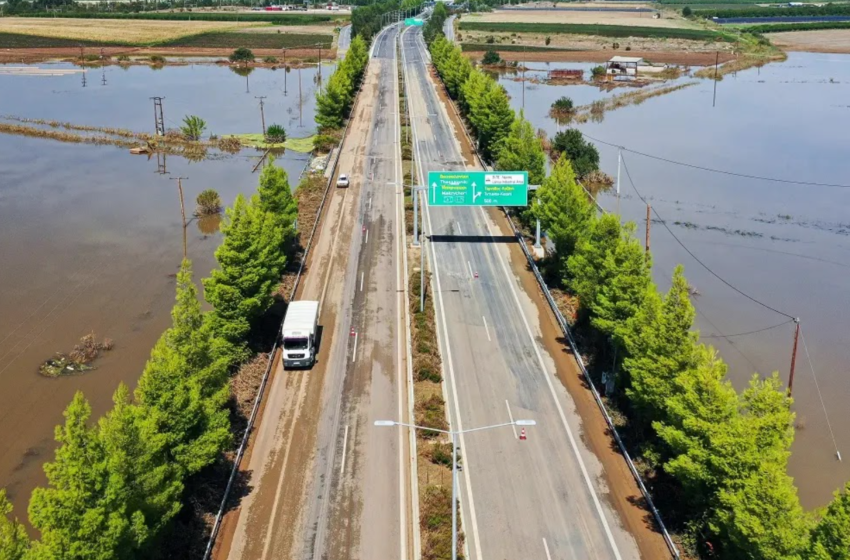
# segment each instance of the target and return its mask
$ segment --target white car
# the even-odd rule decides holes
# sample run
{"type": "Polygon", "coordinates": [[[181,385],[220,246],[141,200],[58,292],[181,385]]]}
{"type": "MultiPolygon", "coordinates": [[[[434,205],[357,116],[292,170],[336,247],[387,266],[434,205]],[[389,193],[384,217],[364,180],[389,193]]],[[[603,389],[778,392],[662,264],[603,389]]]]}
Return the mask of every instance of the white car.
{"type": "Polygon", "coordinates": [[[349,187],[350,183],[348,175],[344,174],[340,174],[338,177],[337,183],[337,187],[349,187]]]}

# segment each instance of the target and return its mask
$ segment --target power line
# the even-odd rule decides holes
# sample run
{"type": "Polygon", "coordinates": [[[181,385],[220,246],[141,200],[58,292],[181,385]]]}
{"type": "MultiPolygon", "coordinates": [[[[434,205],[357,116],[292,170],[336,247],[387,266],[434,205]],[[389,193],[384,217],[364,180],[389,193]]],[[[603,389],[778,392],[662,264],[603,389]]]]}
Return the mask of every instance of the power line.
{"type": "Polygon", "coordinates": [[[709,339],[720,338],[726,338],[742,336],[754,334],[763,332],[777,328],[793,322],[793,320],[789,320],[770,326],[755,330],[739,333],[724,335],[725,334],[713,335],[709,335],[701,336],[701,338],[709,339]]]}
{"type": "Polygon", "coordinates": [[[810,355],[807,346],[804,335],[801,329],[801,337],[808,362],[809,362],[810,368],[821,404],[836,453],[838,460],[841,461],[841,455],[837,445],[833,430],[825,405],[822,395],[815,373],[810,355]]]}
{"type": "MultiPolygon", "coordinates": [[[[695,255],[676,235],[657,211],[656,207],[652,207],[652,211],[664,227],[683,249],[698,263],[716,278],[731,289],[755,303],[765,308],[778,314],[793,320],[794,316],[779,310],[749,295],[733,285],[715,272],[695,255]]],[[[623,157],[623,167],[630,183],[639,198],[646,204],[649,204],[637,189],[630,175],[625,159],[623,157]]]]}
{"type": "Polygon", "coordinates": [[[767,177],[711,168],[693,164],[682,162],[659,156],[650,154],[627,148],[623,146],[598,139],[588,135],[580,131],[583,136],[588,139],[601,144],[617,148],[621,150],[652,159],[665,162],[671,164],[704,171],[742,178],[790,184],[821,187],[840,188],[850,188],[850,185],[846,184],[825,183],[784,179],[773,177],[767,177]]]}

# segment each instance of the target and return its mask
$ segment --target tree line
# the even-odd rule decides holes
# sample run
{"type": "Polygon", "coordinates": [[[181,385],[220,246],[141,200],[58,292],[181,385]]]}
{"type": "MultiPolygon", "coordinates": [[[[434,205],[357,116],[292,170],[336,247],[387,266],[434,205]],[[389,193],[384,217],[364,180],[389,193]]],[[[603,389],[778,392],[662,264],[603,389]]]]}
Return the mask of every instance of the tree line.
{"type": "Polygon", "coordinates": [[[356,92],[363,77],[369,58],[367,42],[362,35],[356,35],[352,40],[348,51],[345,57],[328,80],[324,89],[317,94],[316,121],[320,128],[320,135],[327,135],[330,131],[341,128],[344,121],[350,113],[356,92]]]}
{"type": "Polygon", "coordinates": [[[249,345],[251,329],[270,307],[288,259],[294,250],[296,208],[286,172],[272,163],[261,173],[257,194],[249,198],[238,195],[221,226],[224,241],[214,253],[218,266],[203,282],[205,300],[212,306],[212,311],[202,312],[190,262],[184,259],[176,278],[176,302],[171,312],[172,324],[156,342],[134,392],[122,382],[113,395],[114,407],[96,422],[83,392],[78,392],[64,413],[65,423],[56,428],[57,448],[54,461],[44,465],[48,486],[34,490],[28,509],[30,522],[40,533],[40,539],[30,541],[21,523],[7,515],[12,511],[4,491],[0,491],[0,557],[4,560],[113,560],[151,558],[182,508],[187,481],[217,460],[232,441],[228,407],[230,374],[253,353],[249,345]]]}
{"type": "Polygon", "coordinates": [[[712,347],[700,343],[693,326],[695,312],[682,265],[675,268],[669,292],[661,295],[651,277],[652,258],[635,236],[636,225],[613,214],[597,215],[595,205],[576,177],[575,165],[585,174],[598,167],[598,154],[590,153],[578,130],[573,129],[560,139],[561,153],[547,177],[545,152],[530,123],[511,109],[504,89],[464,57],[460,50],[438,33],[429,43],[433,63],[450,96],[456,100],[473,134],[480,154],[499,170],[527,170],[530,184],[540,184],[535,203],[521,216],[527,220],[539,218],[556,250],[544,265],[551,280],[572,295],[577,303],[576,325],[590,349],[599,376],[604,368],[610,397],[628,419],[623,434],[640,459],[649,485],[682,536],[683,543],[690,553],[756,560],[850,559],[850,483],[824,511],[804,512],[787,468],[794,431],[792,402],[776,373],[766,379],[753,374],[748,387],[739,394],[727,379],[727,367],[712,347]]]}
{"type": "Polygon", "coordinates": [[[422,6],[423,0],[385,0],[381,2],[368,3],[364,1],[357,7],[352,10],[351,20],[353,36],[361,36],[367,43],[371,42],[372,37],[380,30],[385,22],[383,18],[387,14],[399,10],[406,10],[422,6]]]}

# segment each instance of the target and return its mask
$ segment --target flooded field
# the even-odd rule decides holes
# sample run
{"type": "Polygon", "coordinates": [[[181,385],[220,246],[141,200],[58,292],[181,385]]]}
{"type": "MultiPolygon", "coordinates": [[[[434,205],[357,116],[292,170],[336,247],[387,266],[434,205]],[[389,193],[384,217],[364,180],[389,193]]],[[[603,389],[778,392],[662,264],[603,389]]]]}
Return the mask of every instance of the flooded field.
{"type": "MultiPolygon", "coordinates": [[[[740,173],[829,186],[770,181],[713,173],[624,151],[620,207],[625,218],[638,223],[638,236],[643,240],[646,211],[626,173],[685,246],[713,272],[743,292],[785,314],[801,317],[806,345],[800,342],[794,387],[798,428],[790,465],[806,508],[824,505],[836,489],[850,478],[850,407],[850,281],[850,160],[846,156],[846,132],[850,127],[850,56],[792,53],[786,62],[727,76],[717,87],[717,106],[712,108],[713,82],[705,80],[692,87],[605,113],[603,120],[578,125],[585,134],[608,143],[669,160],[740,173]],[[834,430],[835,445],[824,415],[823,402],[834,430]],[[815,384],[806,349],[821,389],[815,384]],[[836,461],[836,443],[845,461],[836,461]]],[[[730,378],[737,387],[743,387],[752,373],[779,371],[784,380],[788,378],[794,330],[791,320],[740,295],[696,262],[654,216],[651,233],[655,280],[666,291],[674,265],[684,263],[689,280],[699,293],[692,299],[698,311],[697,324],[704,341],[716,347],[730,366],[730,378]]],[[[580,105],[624,91],[604,92],[593,86],[555,86],[526,83],[526,117],[552,137],[559,126],[547,115],[551,103],[564,94],[580,105]]],[[[617,176],[617,148],[598,142],[603,172],[617,176]]],[[[527,77],[543,78],[549,68],[589,68],[593,65],[529,63],[527,77]]],[[[522,108],[522,84],[509,75],[499,79],[511,95],[513,108],[522,108]]],[[[615,194],[602,195],[600,203],[612,212],[617,206],[615,194]]]]}
{"type": "MultiPolygon", "coordinates": [[[[134,386],[155,341],[169,323],[174,294],[174,277],[184,252],[177,182],[169,178],[188,177],[183,183],[188,217],[194,209],[196,195],[208,187],[217,190],[226,206],[240,193],[253,194],[259,175],[251,173],[260,153],[247,148],[237,155],[193,163],[177,156],[167,156],[165,175],[158,173],[157,157],[135,156],[118,147],[68,144],[43,139],[0,135],[0,486],[7,487],[19,517],[25,518],[30,491],[44,481],[41,464],[52,457],[54,429],[76,390],[82,390],[91,401],[96,417],[109,407],[112,394],[120,380],[134,386]],[[39,364],[57,352],[68,352],[81,337],[91,332],[114,340],[115,348],[95,363],[96,370],[77,376],[49,380],[38,373],[39,364]]],[[[286,72],[257,69],[246,78],[222,66],[192,65],[153,70],[147,67],[109,68],[62,76],[0,76],[0,115],[67,121],[76,124],[123,128],[143,132],[153,132],[152,96],[162,96],[166,128],[177,128],[184,115],[195,114],[207,120],[208,131],[217,134],[260,132],[260,115],[256,96],[265,96],[266,124],[281,123],[293,138],[313,135],[317,68],[286,72]]],[[[192,219],[187,228],[187,250],[198,280],[215,266],[213,252],[220,242],[217,222],[192,219]]],[[[289,151],[279,158],[294,188],[310,156],[289,151]]],[[[321,71],[328,77],[334,68],[327,65],[321,71]]],[[[59,70],[70,65],[48,65],[59,70]]]]}

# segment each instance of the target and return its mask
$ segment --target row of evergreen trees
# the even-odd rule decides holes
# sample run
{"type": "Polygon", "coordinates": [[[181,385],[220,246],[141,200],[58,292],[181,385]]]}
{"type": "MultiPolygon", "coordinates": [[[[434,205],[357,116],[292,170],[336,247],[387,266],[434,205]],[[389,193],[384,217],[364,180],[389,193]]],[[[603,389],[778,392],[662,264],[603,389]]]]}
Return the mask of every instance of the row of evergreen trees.
{"type": "Polygon", "coordinates": [[[114,408],[94,423],[90,404],[79,391],[64,413],[66,423],[55,430],[59,445],[53,462],[44,465],[49,486],[34,490],[29,507],[29,520],[40,533],[40,540],[30,541],[20,523],[6,516],[12,511],[4,492],[0,491],[0,557],[4,560],[114,560],[150,558],[182,507],[187,480],[216,461],[231,442],[230,419],[226,405],[230,396],[229,381],[233,369],[250,356],[249,330],[272,303],[272,293],[276,289],[293,248],[297,210],[285,171],[272,163],[261,174],[258,193],[249,199],[238,195],[222,225],[223,241],[215,254],[218,266],[203,282],[205,299],[214,309],[202,312],[189,260],[182,262],[176,281],[176,301],[171,313],[173,322],[156,343],[134,393],[122,383],[113,396],[114,408]]]}
{"type": "MultiPolygon", "coordinates": [[[[365,71],[369,56],[367,42],[362,36],[356,35],[352,40],[348,52],[329,79],[324,89],[317,94],[316,123],[325,131],[341,128],[351,109],[355,94],[365,71]]],[[[359,10],[365,8],[357,8],[355,13],[359,10]]]]}
{"type": "Polygon", "coordinates": [[[527,210],[525,218],[539,218],[558,251],[549,265],[555,279],[579,301],[578,326],[597,350],[596,355],[617,372],[618,401],[628,416],[627,434],[655,480],[654,489],[676,496],[662,500],[692,553],[715,553],[717,557],[766,560],[850,559],[850,483],[825,511],[809,513],[802,510],[793,481],[787,474],[789,451],[794,436],[792,402],[776,374],[764,379],[754,374],[747,389],[738,394],[726,377],[727,367],[713,348],[698,343],[698,334],[692,330],[695,313],[682,266],[676,267],[669,292],[661,296],[651,278],[651,256],[634,236],[635,223],[622,224],[618,215],[597,215],[594,204],[576,179],[571,161],[562,155],[545,178],[545,153],[529,122],[511,110],[505,90],[473,64],[440,33],[429,43],[433,64],[475,135],[481,155],[499,170],[528,170],[530,184],[542,184],[536,195],[540,202],[527,210]]]}

